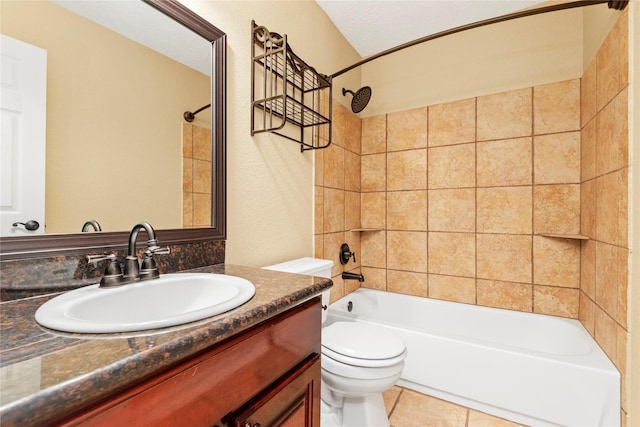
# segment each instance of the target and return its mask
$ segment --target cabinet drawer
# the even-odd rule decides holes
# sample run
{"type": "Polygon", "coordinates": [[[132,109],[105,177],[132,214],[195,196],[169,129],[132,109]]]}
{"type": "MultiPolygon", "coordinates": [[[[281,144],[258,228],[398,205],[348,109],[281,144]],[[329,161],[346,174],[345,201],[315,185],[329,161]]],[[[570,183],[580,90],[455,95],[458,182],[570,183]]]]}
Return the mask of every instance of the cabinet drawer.
{"type": "Polygon", "coordinates": [[[260,426],[287,427],[311,427],[320,425],[320,381],[321,375],[320,354],[314,354],[302,363],[283,378],[248,403],[230,417],[229,426],[234,427],[260,426]]]}
{"type": "Polygon", "coordinates": [[[242,405],[262,390],[277,380],[313,353],[320,354],[321,312],[319,297],[310,301],[221,344],[217,345],[205,353],[117,396],[62,424],[64,426],[113,426],[121,423],[130,427],[148,426],[209,426],[242,405]]]}

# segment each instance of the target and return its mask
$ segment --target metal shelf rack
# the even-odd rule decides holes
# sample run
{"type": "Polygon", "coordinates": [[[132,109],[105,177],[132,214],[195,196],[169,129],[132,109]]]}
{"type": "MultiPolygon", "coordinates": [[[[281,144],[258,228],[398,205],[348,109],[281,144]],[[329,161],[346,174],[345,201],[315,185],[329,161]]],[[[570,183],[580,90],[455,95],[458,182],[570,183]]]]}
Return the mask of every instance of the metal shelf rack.
{"type": "Polygon", "coordinates": [[[330,77],[319,73],[296,55],[287,43],[287,36],[268,31],[266,27],[258,25],[252,20],[252,99],[251,130],[252,135],[264,132],[271,132],[299,143],[302,151],[325,148],[331,144],[331,115],[332,85],[330,77]],[[288,123],[298,128],[285,127],[288,123]]]}

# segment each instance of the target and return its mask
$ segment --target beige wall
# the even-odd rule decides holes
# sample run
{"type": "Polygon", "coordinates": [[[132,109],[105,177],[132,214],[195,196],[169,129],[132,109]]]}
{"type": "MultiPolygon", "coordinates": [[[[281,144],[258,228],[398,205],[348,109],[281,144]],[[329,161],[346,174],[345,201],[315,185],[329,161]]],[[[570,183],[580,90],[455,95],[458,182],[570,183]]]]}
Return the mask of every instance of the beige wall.
{"type": "MultiPolygon", "coordinates": [[[[180,227],[182,222],[181,169],[181,127],[183,111],[196,109],[209,102],[210,78],[48,2],[40,1],[2,1],[2,33],[47,50],[47,133],[46,188],[46,233],[79,232],[85,220],[96,219],[105,231],[128,230],[137,221],[146,220],[159,229],[180,227]]],[[[198,123],[207,126],[206,113],[198,116],[198,123]]]]}
{"type": "Polygon", "coordinates": [[[606,8],[600,5],[589,7],[582,8],[583,14],[583,69],[585,70],[595,57],[598,50],[611,29],[615,24],[619,18],[620,12],[616,10],[606,8]]]}
{"type": "Polygon", "coordinates": [[[362,84],[372,85],[373,95],[371,103],[363,113],[365,117],[441,103],[530,86],[577,78],[582,74],[582,54],[583,48],[582,11],[578,9],[535,16],[502,23],[467,31],[419,45],[379,59],[362,67],[362,84]]]}
{"type": "MultiPolygon", "coordinates": [[[[313,155],[308,152],[301,154],[299,145],[276,135],[262,134],[252,137],[250,133],[251,95],[251,19],[273,31],[287,35],[290,46],[302,59],[322,73],[330,74],[361,59],[314,1],[222,1],[208,2],[185,0],[185,4],[227,33],[228,58],[227,81],[227,146],[228,152],[227,187],[227,209],[228,235],[226,247],[226,262],[254,266],[261,266],[313,254],[313,155]]],[[[356,87],[361,80],[357,71],[334,81],[334,87],[356,87]]],[[[338,97],[339,90],[335,90],[334,96],[338,97]]]]}

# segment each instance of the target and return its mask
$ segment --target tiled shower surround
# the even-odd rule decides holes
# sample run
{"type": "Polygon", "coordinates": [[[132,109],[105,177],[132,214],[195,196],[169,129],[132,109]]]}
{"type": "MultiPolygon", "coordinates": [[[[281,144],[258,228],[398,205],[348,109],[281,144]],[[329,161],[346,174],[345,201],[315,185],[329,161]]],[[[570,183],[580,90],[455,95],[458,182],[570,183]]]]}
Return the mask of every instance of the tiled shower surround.
{"type": "MultiPolygon", "coordinates": [[[[334,259],[332,301],[362,286],[395,292],[480,305],[580,319],[624,376],[627,333],[628,211],[628,12],[623,13],[582,78],[509,91],[361,119],[334,101],[333,145],[316,153],[315,198],[315,256],[334,259]],[[357,261],[341,267],[337,255],[341,243],[346,241],[357,254],[357,261]],[[342,270],[360,271],[366,282],[343,281],[339,275],[342,270]]],[[[623,421],[627,402],[622,394],[623,421]]]]}
{"type": "Polygon", "coordinates": [[[183,186],[182,190],[183,198],[183,227],[206,227],[211,226],[212,183],[211,178],[212,174],[211,129],[191,124],[183,123],[182,133],[183,163],[183,186]]]}
{"type": "Polygon", "coordinates": [[[541,233],[578,234],[580,225],[580,133],[580,80],[556,83],[370,118],[363,120],[361,226],[368,228],[381,228],[387,232],[367,232],[361,236],[363,273],[371,278],[366,286],[460,302],[573,317],[578,315],[580,259],[580,241],[545,237],[541,233]],[[386,151],[378,152],[383,144],[370,146],[369,141],[383,141],[386,135],[386,151]]]}
{"type": "Polygon", "coordinates": [[[362,286],[453,301],[577,318],[580,281],[580,240],[541,236],[540,233],[576,235],[580,233],[580,80],[562,82],[363,119],[361,155],[341,146],[339,137],[322,155],[324,185],[317,187],[317,198],[323,206],[322,219],[323,248],[338,247],[331,240],[343,238],[359,251],[361,269],[366,278],[362,286]],[[350,175],[360,175],[359,187],[351,182],[350,175]],[[331,175],[345,175],[344,185],[331,175]],[[347,231],[354,228],[370,229],[374,231],[347,231]],[[350,172],[359,164],[360,174],[350,172]]]}
{"type": "Polygon", "coordinates": [[[581,244],[581,288],[579,308],[579,320],[593,336],[621,373],[622,387],[622,410],[627,413],[627,400],[625,395],[627,331],[629,233],[628,222],[628,181],[630,162],[629,157],[628,108],[629,84],[628,11],[622,15],[582,77],[582,93],[581,197],[582,201],[581,231],[591,238],[581,244]]]}

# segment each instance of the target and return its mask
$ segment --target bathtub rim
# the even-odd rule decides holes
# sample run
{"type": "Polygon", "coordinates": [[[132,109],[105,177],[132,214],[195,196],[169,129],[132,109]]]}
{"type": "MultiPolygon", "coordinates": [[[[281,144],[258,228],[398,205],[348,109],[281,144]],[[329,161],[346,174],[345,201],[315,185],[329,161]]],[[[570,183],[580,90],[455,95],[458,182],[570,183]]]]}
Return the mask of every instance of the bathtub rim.
{"type": "MultiPolygon", "coordinates": [[[[468,341],[475,345],[481,346],[496,347],[508,352],[520,353],[524,352],[534,357],[553,358],[561,362],[574,363],[585,358],[590,362],[589,366],[594,369],[601,369],[606,372],[614,371],[619,374],[613,363],[580,321],[576,319],[539,313],[527,312],[506,309],[438,299],[367,288],[360,288],[348,294],[331,304],[327,311],[328,317],[324,327],[333,322],[336,315],[344,316],[344,320],[356,319],[373,323],[380,323],[367,316],[358,317],[339,308],[339,303],[343,303],[351,297],[367,294],[390,296],[394,298],[405,298],[418,302],[423,301],[440,306],[453,305],[474,311],[484,311],[497,314],[504,314],[516,317],[534,317],[549,322],[556,322],[567,326],[580,335],[580,339],[585,341],[589,347],[587,351],[568,354],[564,353],[542,351],[527,347],[507,345],[497,341],[477,339],[468,335],[456,334],[446,334],[450,339],[468,341]]],[[[402,330],[416,330],[397,322],[384,323],[402,330]]],[[[442,337],[442,329],[434,329],[424,332],[428,334],[442,337]]]]}

